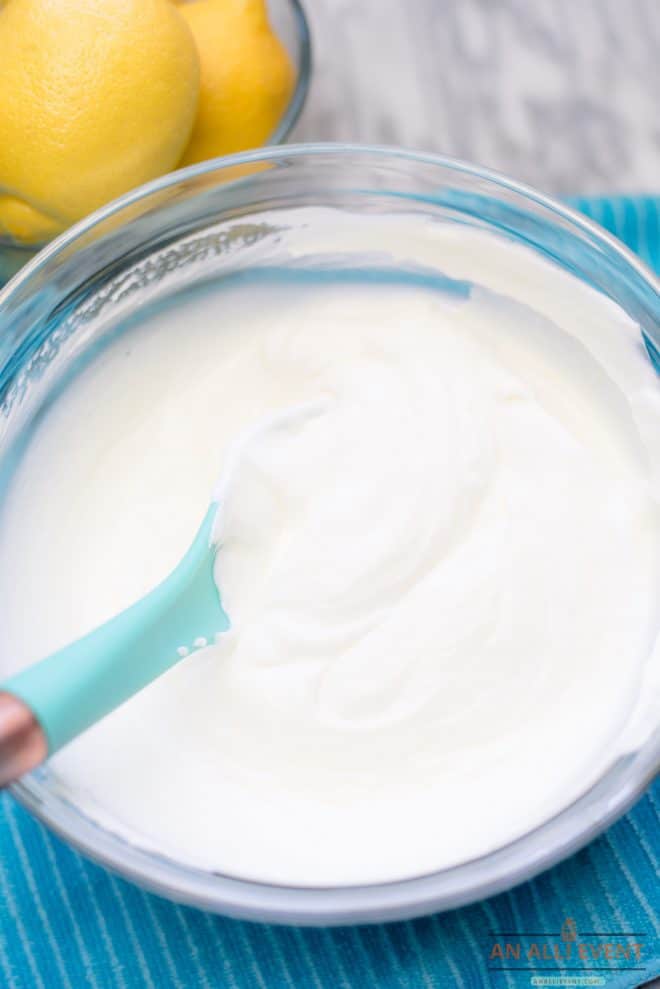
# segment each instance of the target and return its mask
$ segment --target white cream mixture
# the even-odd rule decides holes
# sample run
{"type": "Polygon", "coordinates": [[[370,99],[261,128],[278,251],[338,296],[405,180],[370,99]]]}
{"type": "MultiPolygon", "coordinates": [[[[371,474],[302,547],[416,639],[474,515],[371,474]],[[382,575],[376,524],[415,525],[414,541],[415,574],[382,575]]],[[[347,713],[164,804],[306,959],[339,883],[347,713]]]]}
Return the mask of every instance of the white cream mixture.
{"type": "Polygon", "coordinates": [[[230,281],[172,301],[134,326],[78,377],[40,423],[0,512],[0,650],[25,664],[79,636],[151,589],[183,556],[216,488],[220,500],[216,578],[233,628],[220,644],[196,653],[58,755],[51,765],[69,796],[108,827],[183,861],[260,880],[301,884],[339,884],[389,880],[447,867],[506,843],[567,805],[654,722],[658,698],[648,685],[657,671],[660,569],[660,389],[637,328],[615,305],[531,253],[483,234],[404,217],[338,220],[329,212],[307,212],[285,243],[288,260],[323,251],[364,253],[394,244],[388,264],[409,260],[475,283],[468,299],[414,283],[267,277],[230,281]]]}

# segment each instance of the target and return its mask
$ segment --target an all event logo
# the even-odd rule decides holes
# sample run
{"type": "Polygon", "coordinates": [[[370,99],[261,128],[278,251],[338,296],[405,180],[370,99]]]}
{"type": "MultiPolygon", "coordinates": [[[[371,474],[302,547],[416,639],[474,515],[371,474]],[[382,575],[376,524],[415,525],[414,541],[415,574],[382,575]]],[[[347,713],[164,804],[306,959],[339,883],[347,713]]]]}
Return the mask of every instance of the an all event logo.
{"type": "Polygon", "coordinates": [[[623,971],[640,972],[639,982],[643,982],[645,933],[624,931],[610,932],[581,932],[572,917],[566,917],[558,932],[489,931],[488,966],[490,972],[514,972],[527,973],[532,986],[603,986],[611,978],[623,971]]]}

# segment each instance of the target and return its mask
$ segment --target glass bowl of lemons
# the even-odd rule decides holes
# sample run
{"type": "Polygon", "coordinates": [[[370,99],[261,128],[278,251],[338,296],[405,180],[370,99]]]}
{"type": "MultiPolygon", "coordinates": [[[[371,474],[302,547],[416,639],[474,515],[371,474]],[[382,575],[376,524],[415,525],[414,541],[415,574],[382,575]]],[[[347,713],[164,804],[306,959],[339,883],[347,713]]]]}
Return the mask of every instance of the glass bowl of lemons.
{"type": "Polygon", "coordinates": [[[179,168],[227,154],[285,141],[304,104],[311,74],[310,33],[301,0],[90,0],[82,8],[77,0],[59,0],[56,5],[37,0],[0,0],[0,284],[8,279],[35,250],[101,206],[129,190],[179,168]]]}

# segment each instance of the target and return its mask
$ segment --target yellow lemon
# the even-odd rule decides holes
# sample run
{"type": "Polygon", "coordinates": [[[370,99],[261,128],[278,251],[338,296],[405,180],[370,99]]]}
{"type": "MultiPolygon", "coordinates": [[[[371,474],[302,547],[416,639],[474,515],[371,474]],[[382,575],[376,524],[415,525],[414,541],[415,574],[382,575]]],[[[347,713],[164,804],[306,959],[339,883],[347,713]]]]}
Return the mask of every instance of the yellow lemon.
{"type": "Polygon", "coordinates": [[[220,155],[258,146],[264,143],[274,131],[292,93],[295,73],[290,59],[283,45],[270,26],[264,0],[190,0],[177,7],[190,26],[198,48],[201,66],[201,84],[198,110],[191,138],[180,165],[187,165],[220,155]]]}
{"type": "Polygon", "coordinates": [[[0,234],[31,243],[53,235],[114,197],[175,167],[190,137],[199,95],[199,60],[191,32],[175,6],[167,0],[10,0],[0,8],[0,234]]]}

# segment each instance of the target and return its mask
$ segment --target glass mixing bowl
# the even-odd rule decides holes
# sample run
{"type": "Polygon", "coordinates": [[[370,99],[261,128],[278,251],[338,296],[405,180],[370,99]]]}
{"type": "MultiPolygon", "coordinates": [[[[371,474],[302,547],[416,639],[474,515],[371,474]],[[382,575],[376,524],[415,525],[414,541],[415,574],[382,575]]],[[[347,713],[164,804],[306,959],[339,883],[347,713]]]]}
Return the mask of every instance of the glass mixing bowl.
{"type": "MultiPolygon", "coordinates": [[[[259,263],[259,242],[265,222],[252,215],[304,205],[330,206],[373,213],[416,212],[439,220],[491,229],[546,256],[615,301],[639,323],[650,359],[660,371],[660,301],[658,281],[633,254],[593,223],[543,195],[484,169],[444,158],[393,149],[312,145],[263,150],[212,161],[165,177],[118,200],[68,231],[27,264],[0,294],[0,498],[34,419],[72,369],[118,322],[141,307],[213,272],[214,277],[259,263]]],[[[140,885],[172,899],[237,917],[280,923],[325,924],[380,921],[406,918],[480,899],[529,878],[588,842],[628,808],[654,775],[660,759],[660,731],[619,760],[582,797],[540,827],[491,854],[433,874],[390,883],[340,888],[297,888],[253,882],[191,868],[135,846],[90,820],[60,794],[46,765],[11,788],[14,796],[46,825],[85,854],[140,885]]]]}
{"type": "MultiPolygon", "coordinates": [[[[284,143],[296,123],[306,101],[312,74],[312,46],[309,25],[301,0],[267,0],[268,13],[273,29],[289,53],[295,72],[295,85],[288,103],[275,129],[265,144],[269,146],[284,143]]],[[[29,245],[18,242],[0,232],[0,286],[34,255],[41,245],[29,245]]]]}

